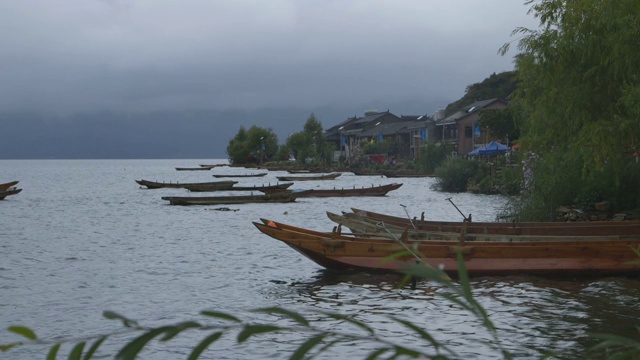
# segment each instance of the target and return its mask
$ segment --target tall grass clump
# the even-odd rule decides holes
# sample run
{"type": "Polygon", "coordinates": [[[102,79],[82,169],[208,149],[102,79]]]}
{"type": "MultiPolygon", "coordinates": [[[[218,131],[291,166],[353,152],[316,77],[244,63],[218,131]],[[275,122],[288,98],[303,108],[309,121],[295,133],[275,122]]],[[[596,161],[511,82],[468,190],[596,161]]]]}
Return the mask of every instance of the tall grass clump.
{"type": "Polygon", "coordinates": [[[436,181],[434,185],[436,190],[447,192],[463,192],[467,191],[467,186],[470,180],[479,183],[486,177],[490,175],[490,170],[488,164],[477,160],[466,159],[462,158],[453,157],[445,160],[435,171],[436,181]]]}

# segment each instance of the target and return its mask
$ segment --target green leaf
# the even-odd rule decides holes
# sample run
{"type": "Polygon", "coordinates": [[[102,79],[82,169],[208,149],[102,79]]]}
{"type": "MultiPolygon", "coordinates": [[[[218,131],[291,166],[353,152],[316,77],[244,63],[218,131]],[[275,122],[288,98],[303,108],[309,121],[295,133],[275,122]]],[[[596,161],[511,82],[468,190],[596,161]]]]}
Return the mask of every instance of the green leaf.
{"type": "Polygon", "coordinates": [[[167,341],[171,339],[183,331],[190,328],[200,328],[201,326],[199,323],[191,321],[187,321],[187,322],[180,323],[171,327],[171,329],[166,331],[166,334],[159,340],[162,341],[167,341]]]}
{"type": "Polygon", "coordinates": [[[344,315],[333,313],[325,312],[325,315],[338,320],[342,320],[361,328],[362,329],[370,333],[370,334],[374,334],[374,330],[370,328],[370,327],[363,323],[354,319],[344,315]]]}
{"type": "Polygon", "coordinates": [[[295,312],[284,309],[277,307],[271,307],[269,308],[265,308],[253,310],[253,312],[265,313],[270,314],[279,315],[283,315],[295,321],[299,324],[305,326],[309,326],[309,322],[305,318],[299,314],[295,312]]]}
{"type": "Polygon", "coordinates": [[[89,349],[83,358],[85,360],[90,360],[101,344],[106,340],[107,336],[103,336],[93,343],[93,344],[89,349]]]}
{"type": "Polygon", "coordinates": [[[46,358],[48,360],[55,360],[58,352],[60,348],[61,344],[57,344],[53,346],[48,353],[48,354],[46,358]]]}
{"type": "Polygon", "coordinates": [[[167,331],[170,331],[172,327],[168,326],[157,328],[151,330],[147,332],[130,342],[122,348],[116,356],[116,359],[121,360],[134,360],[139,352],[140,352],[145,345],[155,337],[167,331]]]}
{"type": "Polygon", "coordinates": [[[122,321],[124,326],[130,328],[139,328],[139,324],[134,320],[129,319],[119,314],[112,311],[103,311],[103,316],[108,319],[113,319],[120,320],[122,321]]]}
{"type": "Polygon", "coordinates": [[[200,314],[205,316],[217,318],[225,320],[237,322],[242,322],[239,319],[231,315],[225,313],[212,311],[201,311],[200,314]]]}
{"type": "Polygon", "coordinates": [[[367,356],[366,360],[373,360],[377,359],[383,354],[389,351],[389,349],[387,348],[382,348],[372,352],[367,356]]]}
{"type": "Polygon", "coordinates": [[[322,341],[328,334],[322,333],[311,338],[306,341],[302,344],[298,348],[290,358],[290,359],[295,360],[303,360],[306,354],[317,345],[322,342],[322,341]]]}
{"type": "Polygon", "coordinates": [[[22,343],[18,342],[16,343],[12,343],[4,345],[0,345],[0,351],[5,352],[16,346],[22,345],[22,343]]]}
{"type": "Polygon", "coordinates": [[[22,336],[30,340],[36,340],[37,338],[36,334],[30,329],[26,327],[20,326],[9,326],[7,330],[14,333],[22,336]]]}
{"type": "Polygon", "coordinates": [[[266,325],[247,325],[238,335],[237,340],[239,344],[245,341],[250,337],[256,334],[271,332],[278,331],[282,329],[276,326],[266,325]]]}
{"type": "Polygon", "coordinates": [[[406,356],[414,358],[420,357],[421,355],[420,353],[410,349],[403,347],[399,346],[395,346],[394,348],[395,352],[394,357],[405,356],[406,356]]]}
{"type": "Polygon", "coordinates": [[[68,359],[71,360],[81,360],[82,353],[85,345],[85,342],[81,342],[77,344],[76,344],[72,350],[69,354],[68,359]]]}
{"type": "Polygon", "coordinates": [[[222,336],[222,332],[216,332],[207,337],[196,346],[192,351],[188,358],[188,360],[197,360],[201,354],[210,344],[214,342],[222,336]]]}

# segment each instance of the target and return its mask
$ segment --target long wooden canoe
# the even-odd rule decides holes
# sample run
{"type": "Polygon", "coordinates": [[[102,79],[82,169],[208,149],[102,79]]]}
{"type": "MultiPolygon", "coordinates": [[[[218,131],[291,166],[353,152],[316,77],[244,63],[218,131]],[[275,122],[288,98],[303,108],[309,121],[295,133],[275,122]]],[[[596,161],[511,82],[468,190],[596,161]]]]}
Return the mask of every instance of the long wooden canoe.
{"type": "Polygon", "coordinates": [[[266,173],[258,173],[256,174],[220,174],[212,175],[213,177],[218,178],[222,178],[237,177],[235,178],[242,177],[262,177],[268,174],[266,173]]]}
{"type": "Polygon", "coordinates": [[[8,190],[9,188],[14,186],[20,182],[18,181],[11,181],[6,183],[0,184],[0,191],[4,190],[8,190]]]}
{"type": "Polygon", "coordinates": [[[211,167],[176,167],[175,169],[178,171],[207,171],[211,170],[211,167]]]}
{"type": "Polygon", "coordinates": [[[283,183],[272,185],[271,184],[267,185],[241,186],[234,185],[230,188],[226,188],[221,189],[215,186],[211,187],[210,186],[197,184],[186,186],[185,188],[193,192],[201,192],[220,191],[218,190],[227,191],[259,191],[264,192],[275,191],[284,191],[288,188],[293,185],[292,181],[291,183],[283,183]]]}
{"type": "Polygon", "coordinates": [[[199,186],[206,187],[210,189],[224,190],[229,189],[234,185],[238,183],[237,181],[229,180],[224,181],[208,182],[195,183],[163,182],[158,182],[141,179],[142,180],[134,180],[140,185],[146,187],[149,189],[170,188],[187,188],[191,186],[199,186]]]}
{"type": "MultiPolygon", "coordinates": [[[[593,239],[592,232],[579,229],[567,235],[557,236],[554,227],[527,234],[482,233],[470,233],[465,230],[458,232],[452,232],[432,230],[417,230],[411,227],[405,227],[365,218],[354,217],[349,213],[342,215],[326,212],[329,219],[350,230],[356,236],[370,238],[380,238],[393,239],[408,238],[421,241],[440,240],[489,241],[499,241],[503,242],[543,240],[547,241],[551,239],[562,238],[562,240],[588,240],[593,239]]],[[[616,240],[637,237],[640,232],[640,228],[626,227],[621,227],[614,225],[602,231],[603,235],[599,235],[597,239],[606,240],[616,240]]]]}
{"type": "Polygon", "coordinates": [[[560,236],[551,237],[546,240],[492,241],[433,240],[427,241],[395,241],[347,236],[334,232],[319,232],[300,228],[288,229],[275,222],[264,219],[262,223],[254,222],[255,226],[263,233],[283,242],[318,264],[329,269],[340,270],[390,271],[401,270],[418,259],[431,267],[438,268],[452,275],[456,275],[458,270],[456,257],[459,251],[464,257],[466,267],[469,275],[511,275],[515,274],[566,275],[640,274],[640,264],[634,263],[638,261],[638,257],[631,249],[640,247],[640,235],[623,239],[610,240],[605,237],[594,236],[581,239],[560,236]],[[407,253],[407,249],[413,249],[416,255],[404,255],[390,259],[391,254],[407,253]]]}
{"type": "Polygon", "coordinates": [[[211,205],[234,204],[259,203],[278,203],[291,202],[295,201],[299,194],[295,192],[288,193],[265,194],[259,195],[227,196],[209,197],[178,197],[172,196],[166,197],[162,197],[163,200],[169,201],[170,205],[211,205]]]}
{"type": "MultiPolygon", "coordinates": [[[[404,184],[400,183],[394,183],[385,185],[356,188],[358,187],[348,188],[318,189],[313,189],[307,190],[299,197],[343,197],[366,196],[384,196],[389,192],[399,188],[404,184]]],[[[281,191],[283,191],[278,189],[273,190],[269,189],[264,190],[260,190],[266,193],[281,191]]]]}
{"type": "Polygon", "coordinates": [[[301,181],[324,180],[331,180],[335,179],[341,175],[341,173],[337,172],[332,173],[319,175],[303,176],[277,176],[277,179],[281,181],[301,181]]]}
{"type": "Polygon", "coordinates": [[[0,200],[2,200],[6,198],[8,196],[17,194],[21,192],[23,190],[21,189],[13,188],[9,188],[5,190],[0,190],[0,200]]]}
{"type": "Polygon", "coordinates": [[[463,232],[471,234],[489,234],[516,235],[552,235],[557,236],[600,235],[640,235],[640,221],[605,221],[583,222],[510,222],[506,223],[486,222],[464,222],[442,221],[431,221],[405,218],[352,208],[353,213],[343,213],[347,216],[370,219],[387,224],[428,232],[435,231],[459,233],[463,232]]]}
{"type": "Polygon", "coordinates": [[[396,171],[381,171],[382,175],[388,178],[417,178],[430,177],[434,177],[434,175],[432,174],[410,173],[408,172],[396,171]]]}

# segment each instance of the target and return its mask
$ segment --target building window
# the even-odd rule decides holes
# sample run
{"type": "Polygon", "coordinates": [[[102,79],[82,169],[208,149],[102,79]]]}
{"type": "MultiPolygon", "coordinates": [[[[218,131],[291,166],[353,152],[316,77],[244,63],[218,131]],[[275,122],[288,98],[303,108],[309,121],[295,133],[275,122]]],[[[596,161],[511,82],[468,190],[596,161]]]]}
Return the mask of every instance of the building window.
{"type": "Polygon", "coordinates": [[[472,127],[470,126],[465,126],[464,130],[465,134],[465,138],[471,138],[472,136],[472,127]]]}

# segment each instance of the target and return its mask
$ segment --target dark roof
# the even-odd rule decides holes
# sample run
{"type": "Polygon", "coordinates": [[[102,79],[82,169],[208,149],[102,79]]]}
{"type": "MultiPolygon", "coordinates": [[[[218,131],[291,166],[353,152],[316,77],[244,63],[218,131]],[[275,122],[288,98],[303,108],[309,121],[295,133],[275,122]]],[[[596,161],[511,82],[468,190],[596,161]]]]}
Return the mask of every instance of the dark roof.
{"type": "Polygon", "coordinates": [[[410,131],[416,129],[422,128],[427,126],[428,120],[419,121],[411,120],[409,121],[404,121],[389,123],[381,124],[363,132],[359,135],[363,137],[376,136],[380,133],[384,135],[391,135],[410,131]]]}
{"type": "Polygon", "coordinates": [[[372,113],[360,118],[356,117],[349,118],[346,120],[326,130],[324,134],[325,138],[332,137],[340,134],[340,132],[346,133],[345,132],[362,128],[369,124],[376,122],[381,118],[385,116],[390,114],[395,116],[388,111],[384,112],[372,113]]]}
{"type": "Polygon", "coordinates": [[[443,119],[436,121],[436,125],[445,125],[452,124],[457,122],[463,118],[484,108],[494,103],[499,101],[508,104],[508,102],[502,99],[498,98],[492,98],[492,99],[477,101],[464,107],[460,110],[453,114],[443,119]]]}

